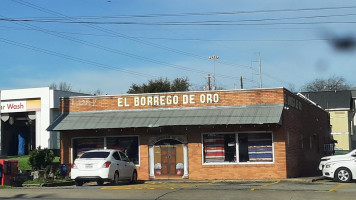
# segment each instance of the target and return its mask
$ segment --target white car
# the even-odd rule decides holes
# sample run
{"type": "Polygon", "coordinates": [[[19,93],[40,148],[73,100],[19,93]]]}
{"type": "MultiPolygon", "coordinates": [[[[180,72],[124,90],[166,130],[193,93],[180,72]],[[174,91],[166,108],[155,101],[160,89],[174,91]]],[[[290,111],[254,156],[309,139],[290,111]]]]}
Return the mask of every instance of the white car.
{"type": "Polygon", "coordinates": [[[356,149],[345,155],[339,155],[329,156],[321,158],[321,161],[319,165],[319,170],[321,170],[324,177],[331,178],[339,182],[349,182],[353,179],[356,179],[356,149]]]}
{"type": "Polygon", "coordinates": [[[96,181],[98,185],[102,185],[102,184],[107,181],[113,182],[118,185],[119,181],[127,180],[134,184],[137,180],[137,172],[136,167],[134,163],[130,162],[126,154],[119,150],[107,149],[103,149],[99,150],[93,150],[85,152],[84,154],[75,160],[71,167],[71,179],[75,180],[75,184],[78,186],[82,186],[84,182],[96,181]]]}

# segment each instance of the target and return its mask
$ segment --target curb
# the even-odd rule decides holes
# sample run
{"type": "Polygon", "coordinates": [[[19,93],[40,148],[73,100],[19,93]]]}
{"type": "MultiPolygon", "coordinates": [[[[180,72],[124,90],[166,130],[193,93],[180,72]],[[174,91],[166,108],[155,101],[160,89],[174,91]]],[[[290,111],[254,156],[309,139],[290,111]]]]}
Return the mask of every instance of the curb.
{"type": "MultiPolygon", "coordinates": [[[[248,179],[240,180],[194,180],[184,179],[174,180],[164,179],[146,180],[138,181],[144,184],[145,184],[153,182],[176,183],[229,183],[233,184],[234,183],[238,183],[269,182],[273,182],[278,181],[288,183],[288,182],[301,183],[311,183],[322,180],[326,180],[325,179],[324,177],[304,177],[303,178],[299,178],[277,179],[256,179],[246,180],[248,179]]],[[[51,187],[70,186],[75,185],[75,181],[68,181],[64,182],[54,183],[32,184],[24,184],[21,186],[30,188],[33,187],[51,187]]]]}
{"type": "Polygon", "coordinates": [[[33,184],[22,184],[22,187],[32,188],[37,187],[51,187],[66,186],[70,186],[75,185],[75,182],[73,181],[68,181],[64,182],[54,183],[49,183],[33,184]]]}
{"type": "Polygon", "coordinates": [[[143,182],[145,183],[154,182],[158,182],[177,183],[238,183],[257,182],[273,182],[277,181],[284,182],[291,182],[310,183],[315,182],[321,180],[325,180],[325,178],[323,177],[304,177],[300,178],[296,178],[278,179],[248,179],[238,180],[232,179],[234,180],[191,180],[187,179],[177,180],[157,179],[153,180],[147,180],[143,182]]]}

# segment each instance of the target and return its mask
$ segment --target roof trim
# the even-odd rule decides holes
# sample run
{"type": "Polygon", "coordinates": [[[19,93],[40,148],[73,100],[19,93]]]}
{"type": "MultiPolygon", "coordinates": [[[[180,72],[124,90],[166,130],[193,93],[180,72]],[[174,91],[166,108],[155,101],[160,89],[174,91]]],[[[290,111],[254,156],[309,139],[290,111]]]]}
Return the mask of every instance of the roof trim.
{"type": "Polygon", "coordinates": [[[145,128],[169,126],[173,126],[208,125],[218,125],[241,124],[282,124],[282,114],[284,106],[283,104],[272,104],[268,105],[255,105],[233,106],[204,107],[169,109],[122,110],[114,111],[95,111],[62,113],[46,130],[51,131],[80,130],[95,129],[120,128],[145,128]]]}

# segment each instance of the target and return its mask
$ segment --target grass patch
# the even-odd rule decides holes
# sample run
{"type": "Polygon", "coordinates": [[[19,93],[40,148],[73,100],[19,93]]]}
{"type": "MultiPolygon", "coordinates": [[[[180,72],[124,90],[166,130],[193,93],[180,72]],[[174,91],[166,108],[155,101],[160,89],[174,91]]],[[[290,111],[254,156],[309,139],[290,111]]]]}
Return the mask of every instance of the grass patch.
{"type": "Polygon", "coordinates": [[[0,186],[0,189],[11,189],[13,187],[11,186],[3,185],[5,186],[0,186]]]}
{"type": "Polygon", "coordinates": [[[69,181],[72,179],[67,178],[69,179],[43,179],[31,180],[27,180],[24,182],[22,183],[25,184],[36,184],[51,183],[60,183],[69,181]]]}
{"type": "MultiPolygon", "coordinates": [[[[25,156],[11,156],[6,159],[13,160],[18,160],[19,164],[19,170],[30,170],[32,169],[29,163],[29,157],[31,156],[27,155],[23,155],[25,156]]],[[[55,158],[53,162],[59,162],[60,157],[55,157],[55,158]]]]}
{"type": "Polygon", "coordinates": [[[18,160],[19,164],[19,170],[30,170],[32,169],[28,161],[29,159],[29,155],[26,155],[22,156],[12,156],[7,158],[10,160],[18,160]]]}

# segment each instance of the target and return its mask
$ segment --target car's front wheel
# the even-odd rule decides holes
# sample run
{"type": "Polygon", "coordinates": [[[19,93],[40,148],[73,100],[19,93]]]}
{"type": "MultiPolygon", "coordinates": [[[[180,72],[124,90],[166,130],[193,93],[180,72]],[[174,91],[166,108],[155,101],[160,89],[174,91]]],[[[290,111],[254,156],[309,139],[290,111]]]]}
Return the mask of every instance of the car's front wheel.
{"type": "Polygon", "coordinates": [[[77,180],[75,180],[75,185],[78,186],[82,186],[83,185],[83,181],[77,180]]]}
{"type": "Polygon", "coordinates": [[[138,172],[134,171],[131,178],[130,183],[133,184],[137,182],[137,173],[138,172]]]}
{"type": "Polygon", "coordinates": [[[352,178],[352,174],[351,171],[347,168],[343,167],[338,169],[337,168],[334,179],[339,182],[350,182],[352,178]]]}
{"type": "Polygon", "coordinates": [[[97,185],[102,186],[104,182],[102,181],[104,180],[98,180],[97,183],[97,185]]]}

